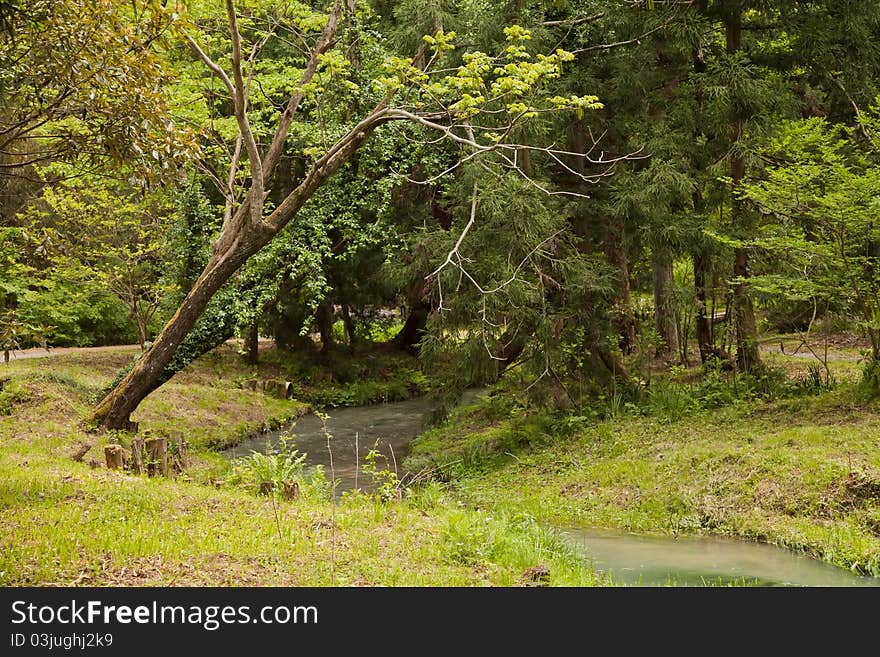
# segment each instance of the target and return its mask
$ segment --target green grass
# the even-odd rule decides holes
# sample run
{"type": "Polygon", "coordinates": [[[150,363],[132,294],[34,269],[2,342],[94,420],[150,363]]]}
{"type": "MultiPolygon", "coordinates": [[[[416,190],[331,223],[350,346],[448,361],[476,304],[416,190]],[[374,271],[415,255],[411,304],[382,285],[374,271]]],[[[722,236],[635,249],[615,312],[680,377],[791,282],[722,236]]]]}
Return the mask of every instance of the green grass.
{"type": "MultiPolygon", "coordinates": [[[[453,413],[449,422],[420,436],[406,465],[435,479],[399,501],[347,494],[336,504],[311,495],[289,502],[255,495],[253,485],[239,485],[218,449],[262,428],[278,425],[308,408],[302,401],[280,399],[240,387],[245,380],[310,372],[310,358],[297,370],[297,355],[268,352],[257,370],[245,364],[226,346],[193,364],[148,398],[133,418],[154,435],[181,433],[189,442],[192,464],[183,478],[150,479],[104,469],[101,450],[112,436],[83,433],[81,425],[100,391],[133,354],[105,352],[16,361],[3,368],[0,427],[0,585],[497,585],[608,585],[552,527],[614,528],[640,532],[725,534],[788,546],[861,573],[880,574],[880,405],[863,401],[850,383],[825,391],[787,384],[737,389],[738,398],[719,381],[695,379],[692,371],[679,371],[655,382],[655,391],[634,402],[553,415],[523,408],[507,393],[486,397],[453,413]],[[93,446],[82,464],[69,457],[82,442],[93,446]]],[[[394,356],[338,356],[378,383],[407,384],[412,361],[394,356]]],[[[315,393],[350,386],[332,371],[326,380],[296,379],[315,393]]]]}
{"type": "Polygon", "coordinates": [[[233,476],[217,489],[212,482],[230,475],[230,466],[215,449],[233,443],[246,433],[279,423],[307,408],[302,402],[279,399],[237,387],[242,377],[273,375],[271,361],[256,372],[243,365],[232,350],[225,347],[193,364],[146,400],[133,417],[143,430],[158,435],[178,432],[189,440],[192,465],[184,477],[149,479],[103,468],[102,448],[113,436],[83,433],[81,426],[101,389],[133,354],[104,352],[14,362],[3,368],[6,413],[0,420],[0,585],[351,585],[470,586],[530,584],[536,571],[541,584],[591,585],[597,581],[589,566],[554,534],[521,517],[490,515],[459,505],[441,484],[431,484],[399,501],[380,501],[365,495],[346,495],[338,504],[311,497],[288,502],[254,494],[253,486],[235,485],[233,476]],[[93,446],[81,464],[70,459],[77,446],[84,443],[93,446]]]}
{"type": "Polygon", "coordinates": [[[433,468],[455,482],[456,491],[468,504],[506,514],[526,514],[550,526],[576,526],[670,533],[716,533],[755,539],[801,550],[829,562],[864,574],[880,574],[880,405],[860,402],[850,386],[813,396],[801,396],[770,403],[758,401],[691,413],[684,417],[637,415],[577,424],[536,414],[530,422],[520,416],[479,427],[468,423],[479,417],[478,409],[458,413],[448,426],[430,432],[416,440],[409,467],[433,468]],[[556,425],[553,441],[545,434],[556,425]]]}

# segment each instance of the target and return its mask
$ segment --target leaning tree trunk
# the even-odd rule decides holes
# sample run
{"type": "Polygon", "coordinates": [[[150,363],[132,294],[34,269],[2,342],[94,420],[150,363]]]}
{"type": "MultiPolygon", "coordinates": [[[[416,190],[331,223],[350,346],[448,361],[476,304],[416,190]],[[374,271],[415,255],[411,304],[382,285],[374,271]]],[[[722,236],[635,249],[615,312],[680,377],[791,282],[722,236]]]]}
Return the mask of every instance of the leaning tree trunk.
{"type": "Polygon", "coordinates": [[[204,311],[213,296],[244,262],[268,241],[271,235],[265,234],[250,242],[237,242],[231,250],[213,257],[176,312],[163,329],[150,348],[123,379],[100,403],[90,419],[108,429],[127,429],[131,428],[130,415],[144,398],[160,385],[162,372],[171,360],[184,337],[188,334],[204,311]]]}
{"type": "Polygon", "coordinates": [[[318,326],[321,342],[321,352],[327,352],[332,348],[334,343],[333,336],[333,307],[329,300],[325,299],[318,306],[316,310],[315,317],[318,326]]]}
{"type": "MultiPolygon", "coordinates": [[[[761,364],[758,348],[755,314],[747,280],[749,276],[749,250],[744,247],[736,247],[734,253],[734,263],[733,274],[737,281],[733,287],[734,303],[734,316],[737,345],[736,361],[740,371],[749,372],[760,368],[761,364]]],[[[736,228],[747,227],[748,219],[743,203],[737,196],[741,182],[745,175],[746,164],[742,155],[736,148],[736,143],[742,136],[744,124],[743,117],[734,113],[731,129],[734,146],[731,154],[732,204],[732,222],[736,228]]],[[[728,54],[734,54],[740,50],[742,41],[742,9],[738,6],[732,8],[726,19],[726,46],[728,54]]]]}
{"type": "Polygon", "coordinates": [[[294,217],[309,198],[355,153],[378,125],[395,118],[387,113],[381,104],[317,161],[305,178],[283,202],[265,219],[252,220],[248,199],[239,209],[229,226],[225,226],[215,245],[215,251],[203,272],[177,310],[148,350],[122,380],[98,405],[88,421],[108,429],[131,429],[130,415],[144,398],[163,383],[162,375],[181,342],[193,327],[214,295],[248,259],[263,247],[294,217]]]}

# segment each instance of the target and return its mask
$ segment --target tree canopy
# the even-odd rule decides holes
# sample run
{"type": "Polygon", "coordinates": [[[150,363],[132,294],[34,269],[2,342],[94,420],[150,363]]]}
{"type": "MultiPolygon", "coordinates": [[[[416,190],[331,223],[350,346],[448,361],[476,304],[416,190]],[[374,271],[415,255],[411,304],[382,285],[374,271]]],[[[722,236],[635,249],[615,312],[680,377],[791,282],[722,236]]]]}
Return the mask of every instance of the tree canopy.
{"type": "Polygon", "coordinates": [[[8,326],[27,325],[55,343],[99,342],[122,329],[148,347],[98,405],[93,422],[122,429],[141,400],[194,358],[234,335],[245,337],[253,359],[260,334],[285,347],[311,349],[313,332],[323,352],[373,337],[379,325],[397,324],[389,344],[447,364],[450,391],[521,368],[535,393],[570,399],[639,383],[631,368],[648,356],[688,364],[694,340],[701,359],[755,374],[762,372],[758,333],[781,313],[803,331],[829,311],[846,315],[878,356],[876,114],[880,9],[869,2],[701,0],[690,2],[579,1],[494,4],[476,1],[281,3],[264,0],[176,3],[85,1],[0,4],[0,185],[4,191],[0,286],[8,326]],[[81,302],[61,307],[56,301],[67,294],[81,302]]]}

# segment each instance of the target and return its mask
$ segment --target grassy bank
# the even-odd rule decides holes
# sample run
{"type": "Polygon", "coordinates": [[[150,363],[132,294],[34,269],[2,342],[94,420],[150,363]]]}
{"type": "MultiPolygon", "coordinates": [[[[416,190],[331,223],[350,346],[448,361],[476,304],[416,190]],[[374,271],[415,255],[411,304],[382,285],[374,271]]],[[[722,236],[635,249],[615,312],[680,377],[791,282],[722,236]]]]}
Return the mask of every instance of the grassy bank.
{"type": "MultiPolygon", "coordinates": [[[[461,506],[435,484],[400,501],[380,501],[364,495],[347,496],[339,503],[313,496],[289,502],[255,494],[252,487],[211,484],[229,471],[216,449],[234,443],[247,433],[283,422],[307,409],[306,402],[277,398],[240,387],[247,378],[288,377],[295,372],[280,354],[266,354],[259,369],[244,366],[232,348],[225,347],[193,364],[146,400],[133,419],[155,436],[177,431],[189,441],[192,465],[178,478],[145,478],[103,468],[102,446],[113,437],[84,433],[80,426],[99,392],[134,354],[106,352],[17,361],[3,367],[0,412],[0,585],[511,585],[537,583],[587,585],[595,582],[592,571],[557,539],[524,514],[489,514],[461,506]],[[71,455],[84,443],[92,446],[81,463],[71,455]]],[[[377,376],[388,382],[394,374],[377,369],[377,376]]],[[[306,381],[314,393],[322,389],[317,383],[306,381]]],[[[325,382],[344,390],[345,382],[325,382]]]]}
{"type": "Polygon", "coordinates": [[[470,505],[507,514],[526,514],[548,525],[621,529],[639,532],[718,534],[737,536],[789,547],[863,574],[880,575],[880,404],[865,402],[851,383],[828,390],[807,391],[789,383],[780,399],[736,399],[719,407],[705,408],[706,400],[724,391],[703,384],[698,388],[666,383],[643,406],[608,407],[602,413],[582,416],[541,414],[512,404],[506,396],[491,397],[456,414],[448,425],[426,433],[415,442],[409,467],[432,470],[451,481],[458,495],[470,505]]]}
{"type": "Polygon", "coordinates": [[[167,479],[142,477],[103,468],[102,446],[115,436],[83,433],[80,425],[99,392],[134,353],[102,352],[11,362],[0,375],[0,585],[607,585],[550,527],[614,528],[647,533],[732,535],[788,546],[861,573],[880,574],[880,406],[862,399],[852,382],[858,370],[857,353],[835,353],[836,388],[811,384],[809,361],[771,352],[766,359],[787,369],[794,380],[744,381],[725,375],[701,378],[693,368],[658,377],[636,402],[611,397],[593,408],[554,414],[534,411],[516,400],[516,386],[455,412],[449,423],[424,434],[415,445],[407,466],[435,477],[433,482],[399,500],[348,494],[336,502],[314,490],[294,502],[257,495],[251,481],[237,484],[219,450],[246,435],[297,416],[318,400],[342,402],[381,388],[411,395],[423,385],[414,361],[391,353],[344,359],[323,370],[312,358],[268,351],[257,368],[246,366],[229,345],[199,360],[147,399],[133,418],[154,435],[180,433],[190,442],[191,464],[185,473],[167,479]],[[283,399],[251,390],[248,380],[295,380],[304,399],[283,399]],[[82,444],[92,445],[81,463],[70,457],[82,444]]]}

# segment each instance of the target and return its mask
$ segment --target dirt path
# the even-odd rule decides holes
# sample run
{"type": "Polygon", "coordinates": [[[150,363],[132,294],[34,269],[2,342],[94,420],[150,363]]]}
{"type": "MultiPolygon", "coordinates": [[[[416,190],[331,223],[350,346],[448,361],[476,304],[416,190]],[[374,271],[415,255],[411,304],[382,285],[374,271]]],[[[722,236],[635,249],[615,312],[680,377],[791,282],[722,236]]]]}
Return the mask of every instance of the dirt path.
{"type": "MultiPolygon", "coordinates": [[[[105,352],[122,351],[134,351],[140,349],[140,345],[135,344],[131,345],[117,345],[94,347],[50,347],[50,352],[42,348],[32,348],[23,350],[19,350],[10,353],[10,361],[19,360],[50,357],[60,355],[75,353],[105,352]]],[[[259,342],[259,347],[261,351],[275,345],[272,340],[261,338],[259,342]]],[[[239,345],[239,340],[232,339],[227,341],[227,344],[239,345]]],[[[0,359],[2,359],[2,353],[0,353],[0,359]]]]}
{"type": "Polygon", "coordinates": [[[91,347],[69,347],[51,348],[48,350],[41,348],[36,348],[20,350],[10,353],[10,361],[39,358],[43,358],[73,353],[84,353],[108,351],[131,351],[140,349],[140,345],[112,345],[114,346],[91,347]]]}
{"type": "MultiPolygon", "coordinates": [[[[797,358],[811,360],[817,359],[805,346],[801,346],[800,340],[786,339],[760,344],[760,351],[776,353],[791,358],[797,358]]],[[[857,361],[862,357],[855,347],[850,348],[846,351],[829,344],[827,354],[829,361],[857,361]]],[[[813,349],[820,357],[825,355],[825,346],[821,343],[810,343],[813,349]]]]}

